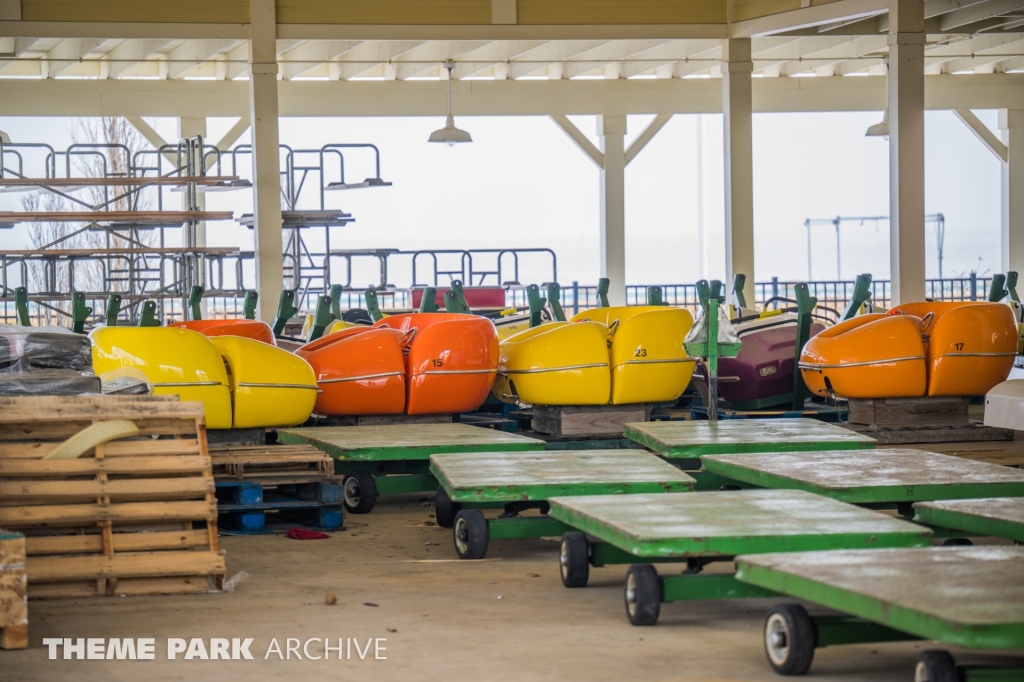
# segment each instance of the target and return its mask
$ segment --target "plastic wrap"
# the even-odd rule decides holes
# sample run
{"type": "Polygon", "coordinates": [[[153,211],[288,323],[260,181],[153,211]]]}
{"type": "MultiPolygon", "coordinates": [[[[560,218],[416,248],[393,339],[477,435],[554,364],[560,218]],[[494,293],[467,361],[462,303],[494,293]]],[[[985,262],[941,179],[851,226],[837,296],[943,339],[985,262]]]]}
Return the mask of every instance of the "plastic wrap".
{"type": "Polygon", "coordinates": [[[148,395],[153,393],[153,386],[142,371],[132,367],[123,367],[103,373],[99,377],[102,384],[102,392],[106,394],[127,395],[148,395]]]}
{"type": "Polygon", "coordinates": [[[27,371],[12,371],[0,372],[0,396],[10,397],[17,396],[62,395],[76,395],[94,393],[100,393],[101,385],[99,377],[67,369],[31,369],[27,371]]]}
{"type": "MultiPolygon", "coordinates": [[[[729,318],[725,306],[718,306],[718,344],[740,344],[740,340],[729,318]]],[[[707,310],[702,310],[698,316],[696,321],[684,339],[684,343],[708,343],[708,329],[707,310]]]]}
{"type": "Polygon", "coordinates": [[[88,337],[74,333],[62,327],[31,327],[0,325],[0,371],[9,370],[24,371],[31,368],[40,369],[70,369],[80,371],[91,371],[92,365],[91,346],[88,337]]]}

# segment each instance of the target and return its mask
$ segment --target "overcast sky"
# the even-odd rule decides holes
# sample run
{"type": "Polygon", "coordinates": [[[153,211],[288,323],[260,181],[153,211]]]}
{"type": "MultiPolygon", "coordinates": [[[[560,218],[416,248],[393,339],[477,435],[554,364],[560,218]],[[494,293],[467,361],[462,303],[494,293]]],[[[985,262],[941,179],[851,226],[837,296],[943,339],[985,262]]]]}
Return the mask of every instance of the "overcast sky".
{"type": "MultiPolygon", "coordinates": [[[[425,142],[430,132],[444,124],[441,118],[281,119],[281,141],[297,149],[314,149],[333,142],[374,142],[382,152],[382,174],[394,187],[329,193],[327,206],[352,212],[357,222],[332,234],[332,248],[461,249],[547,247],[557,252],[559,281],[593,283],[598,278],[598,169],[551,120],[541,117],[458,117],[455,123],[471,133],[475,143],[452,148],[425,142]]],[[[808,279],[806,218],[845,216],[884,216],[888,214],[888,143],[882,138],[865,138],[864,129],[882,119],[879,113],[755,114],[754,119],[754,168],[757,281],[808,279]]],[[[699,278],[697,116],[675,116],[626,169],[627,280],[632,284],[690,283],[699,278]]],[[[945,277],[999,268],[999,162],[950,111],[926,113],[926,211],[946,215],[945,277]]],[[[704,213],[709,277],[723,277],[722,116],[704,115],[704,213]]],[[[865,271],[880,279],[888,278],[888,223],[848,223],[842,228],[841,273],[845,280],[865,271]]],[[[58,148],[70,142],[71,118],[0,118],[0,126],[15,142],[44,141],[58,148]]],[[[813,228],[812,279],[833,279],[837,277],[835,232],[830,225],[813,228]]],[[[236,224],[210,223],[209,244],[251,247],[251,233],[236,224]]],[[[208,208],[251,212],[251,192],[209,194],[208,208]]],[[[348,179],[372,175],[372,155],[346,154],[348,179]]],[[[522,283],[549,279],[550,267],[540,260],[522,263],[522,283]]],[[[2,248],[25,248],[24,227],[0,232],[2,248]]],[[[939,275],[934,230],[929,226],[927,248],[928,277],[939,275]]],[[[208,139],[215,141],[235,122],[231,119],[210,119],[208,139]]],[[[311,177],[300,207],[318,208],[317,178],[311,177]]],[[[173,118],[150,121],[168,141],[178,135],[173,118]]],[[[638,135],[653,117],[629,116],[627,140],[638,135]]],[[[571,117],[596,144],[595,117],[571,117]]],[[[0,195],[0,209],[19,209],[20,194],[0,195]]],[[[409,284],[407,268],[395,267],[390,280],[401,287],[409,284]]],[[[375,268],[357,271],[354,285],[375,281],[375,268]]],[[[995,111],[978,112],[985,124],[995,127],[995,111]]]]}

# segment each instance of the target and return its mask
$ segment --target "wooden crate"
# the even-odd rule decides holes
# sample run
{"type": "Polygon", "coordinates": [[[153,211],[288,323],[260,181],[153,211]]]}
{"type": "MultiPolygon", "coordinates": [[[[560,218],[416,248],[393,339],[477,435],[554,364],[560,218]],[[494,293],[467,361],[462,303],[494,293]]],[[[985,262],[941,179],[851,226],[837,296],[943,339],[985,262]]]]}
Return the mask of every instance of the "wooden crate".
{"type": "Polygon", "coordinates": [[[220,590],[225,572],[224,558],[218,548],[216,498],[201,403],[180,402],[146,396],[0,397],[0,526],[24,533],[27,556],[28,591],[29,597],[190,593],[220,590]],[[140,429],[140,436],[102,444],[73,460],[42,460],[43,456],[69,437],[97,421],[129,419],[140,429]]]}
{"type": "Polygon", "coordinates": [[[26,591],[25,542],[23,535],[0,529],[0,648],[7,649],[26,648],[28,643],[28,615],[26,591]]]}
{"type": "Polygon", "coordinates": [[[282,477],[292,479],[299,477],[323,478],[333,476],[334,470],[333,459],[312,445],[274,445],[257,447],[241,446],[222,448],[210,448],[210,453],[214,476],[219,479],[224,478],[243,480],[271,480],[282,477]]]}
{"type": "Polygon", "coordinates": [[[540,433],[556,436],[622,436],[625,423],[650,421],[651,404],[625,404],[627,405],[557,406],[534,405],[532,409],[532,429],[540,433]]]}

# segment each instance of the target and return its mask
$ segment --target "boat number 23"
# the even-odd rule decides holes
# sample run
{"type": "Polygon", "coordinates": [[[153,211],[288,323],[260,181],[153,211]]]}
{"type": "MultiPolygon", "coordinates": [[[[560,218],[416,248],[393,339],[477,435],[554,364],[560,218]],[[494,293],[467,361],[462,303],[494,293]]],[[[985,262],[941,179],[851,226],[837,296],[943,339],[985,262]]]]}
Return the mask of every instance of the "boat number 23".
{"type": "Polygon", "coordinates": [[[646,357],[647,355],[647,349],[641,347],[636,349],[634,355],[634,357],[646,357]]]}

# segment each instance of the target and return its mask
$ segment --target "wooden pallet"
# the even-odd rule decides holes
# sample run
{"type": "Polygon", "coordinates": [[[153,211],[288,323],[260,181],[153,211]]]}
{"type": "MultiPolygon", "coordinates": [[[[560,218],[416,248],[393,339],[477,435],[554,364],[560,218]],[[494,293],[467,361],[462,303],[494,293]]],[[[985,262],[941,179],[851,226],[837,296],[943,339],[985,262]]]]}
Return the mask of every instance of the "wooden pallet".
{"type": "Polygon", "coordinates": [[[622,436],[625,423],[650,421],[651,404],[629,404],[622,405],[547,406],[535,404],[532,408],[532,429],[538,432],[555,436],[578,436],[583,435],[622,436]]]}
{"type": "Polygon", "coordinates": [[[385,415],[356,415],[315,416],[316,422],[332,426],[368,426],[414,424],[445,424],[454,422],[453,415],[449,413],[410,415],[405,414],[385,415]]]}
{"type": "Polygon", "coordinates": [[[967,424],[954,426],[929,426],[925,425],[882,427],[845,423],[843,426],[857,433],[876,439],[879,445],[923,444],[986,441],[1014,441],[1014,430],[985,426],[976,422],[968,422],[967,424]]]}
{"type": "Polygon", "coordinates": [[[0,648],[7,649],[26,648],[28,644],[28,613],[26,597],[25,538],[20,534],[0,529],[0,648]]]}
{"type": "Polygon", "coordinates": [[[218,448],[211,448],[210,453],[214,476],[218,479],[249,480],[271,480],[285,478],[293,482],[297,478],[319,479],[333,476],[333,459],[314,446],[306,444],[297,445],[274,445],[258,447],[249,446],[218,448]]]}
{"type": "Polygon", "coordinates": [[[0,526],[25,534],[29,597],[193,593],[220,589],[226,568],[218,546],[216,500],[201,403],[181,402],[147,396],[0,397],[0,526]],[[139,436],[99,445],[75,460],[45,460],[41,458],[66,439],[95,422],[111,419],[131,419],[141,431],[139,436]]]}

